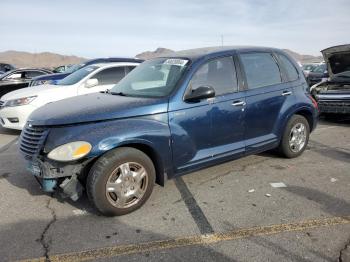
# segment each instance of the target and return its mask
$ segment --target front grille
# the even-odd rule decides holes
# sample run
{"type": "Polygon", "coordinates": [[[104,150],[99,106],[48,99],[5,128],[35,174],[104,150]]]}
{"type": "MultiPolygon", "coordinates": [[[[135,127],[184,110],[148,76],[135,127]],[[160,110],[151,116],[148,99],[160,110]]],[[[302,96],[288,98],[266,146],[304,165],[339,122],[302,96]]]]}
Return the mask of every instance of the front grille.
{"type": "Polygon", "coordinates": [[[40,127],[29,126],[28,123],[23,130],[22,130],[20,138],[20,150],[26,159],[30,160],[32,158],[40,153],[42,146],[46,138],[48,131],[47,129],[40,127]]]}
{"type": "Polygon", "coordinates": [[[350,100],[346,101],[347,100],[341,101],[334,101],[328,100],[330,101],[319,100],[318,103],[319,108],[321,112],[328,113],[350,113],[350,100]]]}

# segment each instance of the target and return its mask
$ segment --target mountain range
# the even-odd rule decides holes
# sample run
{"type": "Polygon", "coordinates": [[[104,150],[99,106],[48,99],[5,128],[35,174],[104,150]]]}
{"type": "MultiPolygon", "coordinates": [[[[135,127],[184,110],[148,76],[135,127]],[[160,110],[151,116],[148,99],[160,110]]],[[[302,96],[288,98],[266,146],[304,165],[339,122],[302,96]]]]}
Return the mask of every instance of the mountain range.
{"type": "MultiPolygon", "coordinates": [[[[87,59],[86,58],[70,55],[71,56],[64,55],[48,52],[36,53],[32,53],[19,51],[15,51],[11,50],[11,51],[0,52],[0,63],[9,63],[14,65],[17,67],[38,67],[51,68],[56,67],[62,65],[79,63],[87,59]]],[[[145,60],[156,57],[163,56],[167,55],[174,51],[170,49],[160,47],[153,51],[146,51],[136,55],[137,58],[145,59],[145,60]]],[[[293,58],[302,63],[319,62],[323,60],[322,56],[316,56],[300,54],[296,52],[287,49],[283,49],[290,54],[293,58]]]]}

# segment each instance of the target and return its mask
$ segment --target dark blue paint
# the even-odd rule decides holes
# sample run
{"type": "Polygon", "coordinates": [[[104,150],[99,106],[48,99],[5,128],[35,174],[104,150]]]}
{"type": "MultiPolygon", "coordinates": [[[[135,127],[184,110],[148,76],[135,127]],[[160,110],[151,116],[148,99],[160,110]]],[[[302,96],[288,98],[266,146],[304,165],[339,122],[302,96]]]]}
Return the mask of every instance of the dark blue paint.
{"type": "Polygon", "coordinates": [[[153,152],[155,162],[161,177],[160,181],[198,169],[232,159],[274,148],[279,144],[285,125],[293,114],[300,113],[307,116],[311,124],[311,131],[315,128],[318,114],[311,101],[305,93],[306,82],[300,69],[296,64],[300,76],[298,80],[248,91],[242,69],[237,62],[237,56],[240,52],[259,51],[282,52],[276,49],[241,47],[243,48],[219,49],[205,52],[179,53],[174,56],[189,58],[191,62],[173,93],[167,98],[146,98],[126,97],[108,94],[93,94],[72,98],[47,105],[36,111],[30,117],[30,123],[34,126],[45,126],[50,130],[44,147],[44,152],[49,152],[57,146],[77,140],[87,141],[94,146],[87,158],[95,158],[114,148],[127,145],[140,148],[141,145],[153,152]],[[238,92],[225,95],[196,103],[185,102],[183,98],[188,84],[195,71],[204,63],[211,59],[229,55],[234,57],[238,72],[239,88],[238,92]],[[236,107],[231,104],[236,101],[246,102],[246,106],[236,107]],[[292,91],[290,96],[281,96],[283,91],[292,91]]]}

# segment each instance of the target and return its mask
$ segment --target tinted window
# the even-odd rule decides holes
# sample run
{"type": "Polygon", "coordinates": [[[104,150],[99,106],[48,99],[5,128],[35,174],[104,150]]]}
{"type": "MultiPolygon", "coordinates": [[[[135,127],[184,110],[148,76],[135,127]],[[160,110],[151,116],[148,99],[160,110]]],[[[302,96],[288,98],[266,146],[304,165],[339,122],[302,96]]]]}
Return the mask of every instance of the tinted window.
{"type": "Polygon", "coordinates": [[[194,90],[201,86],[210,86],[214,88],[216,95],[220,95],[237,91],[237,81],[235,69],[232,56],[223,58],[212,60],[205,64],[201,66],[198,70],[193,76],[190,82],[189,90],[194,90]]]}
{"type": "Polygon", "coordinates": [[[93,76],[90,78],[95,78],[98,80],[99,84],[99,85],[103,85],[116,84],[125,76],[125,72],[124,67],[115,67],[113,68],[108,68],[101,71],[97,73],[93,76]]]}
{"type": "Polygon", "coordinates": [[[284,69],[285,68],[287,75],[289,81],[293,81],[298,79],[298,75],[299,76],[296,68],[295,67],[287,57],[283,55],[279,54],[278,55],[278,56],[283,65],[284,69]]]}
{"type": "Polygon", "coordinates": [[[25,73],[25,78],[31,78],[45,74],[44,72],[40,71],[28,71],[26,72],[25,73]]]}
{"type": "Polygon", "coordinates": [[[247,79],[248,88],[251,89],[281,83],[281,77],[280,73],[279,68],[275,60],[270,53],[249,53],[247,54],[242,54],[240,55],[243,65],[247,79]]]}
{"type": "Polygon", "coordinates": [[[9,74],[3,79],[21,79],[23,75],[23,72],[15,72],[13,73],[9,74]]]}

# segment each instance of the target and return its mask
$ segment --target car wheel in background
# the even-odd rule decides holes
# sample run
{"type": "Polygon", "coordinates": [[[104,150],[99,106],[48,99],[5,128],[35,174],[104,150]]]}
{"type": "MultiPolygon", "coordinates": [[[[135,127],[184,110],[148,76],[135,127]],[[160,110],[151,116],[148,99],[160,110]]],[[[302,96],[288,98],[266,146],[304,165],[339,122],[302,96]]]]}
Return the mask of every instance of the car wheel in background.
{"type": "Polygon", "coordinates": [[[141,151],[133,148],[126,147],[122,147],[106,153],[96,161],[89,173],[86,186],[88,196],[93,205],[103,214],[108,216],[123,215],[131,212],[141,207],[151,195],[155,182],[156,175],[154,166],[150,158],[141,151]]]}

